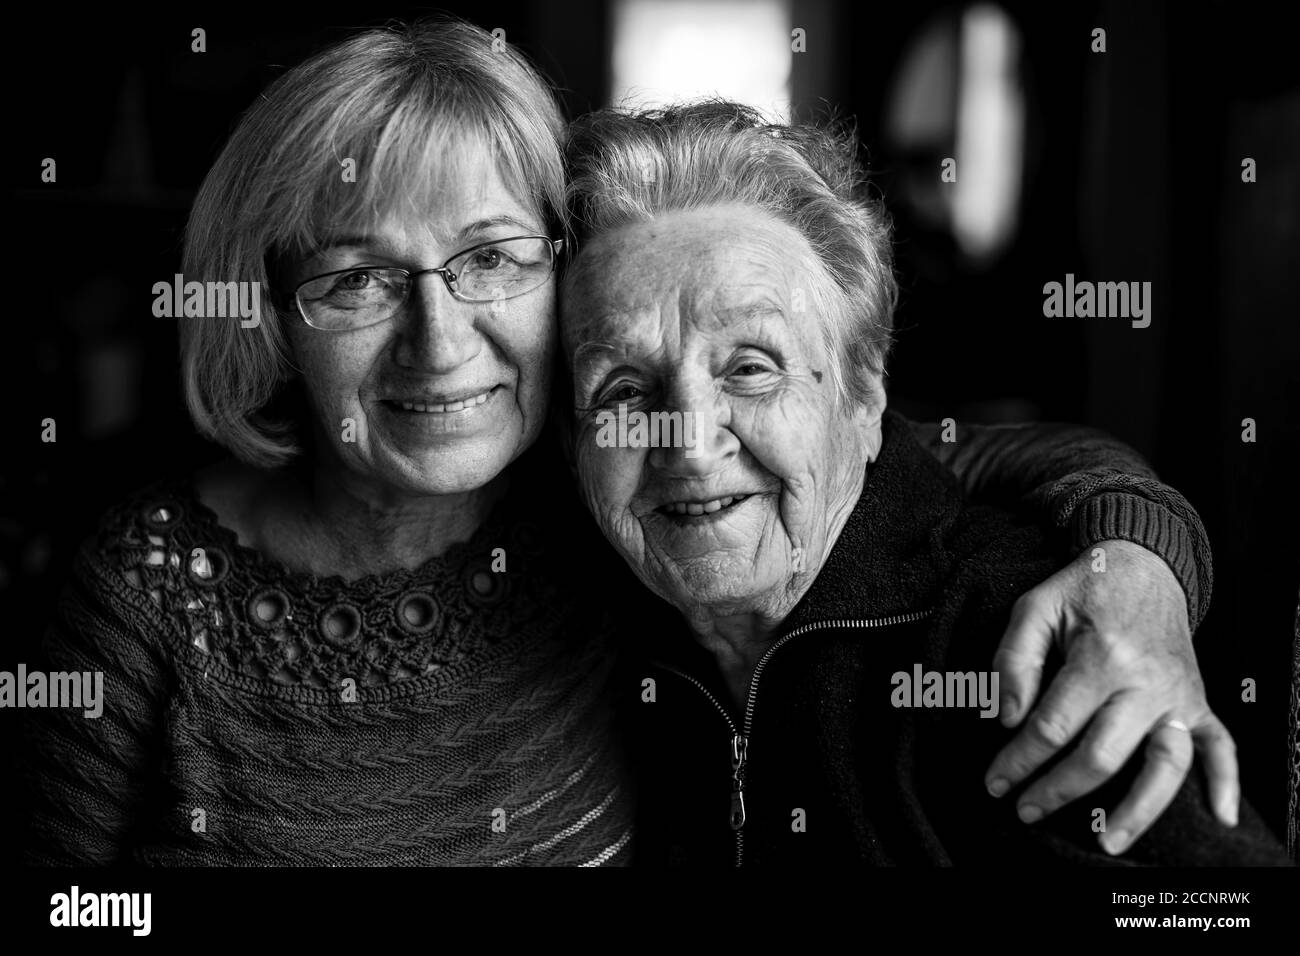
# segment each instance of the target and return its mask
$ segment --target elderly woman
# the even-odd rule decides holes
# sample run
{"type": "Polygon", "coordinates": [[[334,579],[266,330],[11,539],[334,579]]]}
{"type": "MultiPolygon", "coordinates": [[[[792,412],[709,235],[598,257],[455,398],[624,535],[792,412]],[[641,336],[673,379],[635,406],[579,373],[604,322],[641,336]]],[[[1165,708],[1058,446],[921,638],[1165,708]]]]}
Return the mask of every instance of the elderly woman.
{"type": "MultiPolygon", "coordinates": [[[[80,553],[46,645],[50,670],[102,672],[105,698],[101,719],[56,709],[38,713],[33,860],[45,862],[236,864],[617,864],[629,861],[634,810],[614,718],[615,635],[608,619],[626,597],[593,585],[609,553],[579,506],[555,440],[542,440],[557,336],[554,269],[565,238],[561,119],[550,88],[518,54],[470,24],[445,22],[360,33],[284,73],[244,116],[197,194],[185,240],[186,281],[248,283],[261,307],[250,317],[187,316],[180,337],[186,402],[197,428],[232,452],[232,460],[192,475],[169,476],[110,510],[80,553]]],[[[1123,450],[1025,445],[1023,433],[970,432],[958,464],[971,481],[1011,491],[1046,487],[1044,523],[1070,525],[1109,495],[1133,502],[1133,517],[1168,511],[1095,472],[1123,450]]],[[[1142,542],[1145,527],[1183,527],[1183,535],[1144,540],[1178,571],[1188,598],[1158,556],[1142,551],[1182,616],[1179,627],[1125,631],[1140,665],[1182,640],[1188,602],[1197,614],[1209,568],[1194,562],[1186,525],[1130,517],[1124,534],[1142,542]]],[[[1081,667],[1090,688],[1137,676],[1155,697],[1204,702],[1193,665],[1161,684],[1140,671],[1081,667]]],[[[1036,590],[1035,609],[1087,597],[1069,569],[1036,590]]],[[[821,485],[799,484],[790,526],[801,530],[823,505],[821,485]]],[[[820,564],[826,540],[798,531],[806,569],[820,564]]],[[[1109,598],[1119,608],[1146,599],[1140,583],[1109,598]]],[[[728,565],[719,585],[747,588],[751,575],[728,565]]],[[[773,474],[754,469],[755,494],[774,494],[773,474]]],[[[1024,752],[1006,772],[1021,773],[1043,755],[1024,752]]],[[[1032,673],[1019,690],[1026,709],[1034,692],[1032,673]]],[[[826,386],[842,376],[826,365],[826,386]]]]}
{"type": "MultiPolygon", "coordinates": [[[[887,407],[883,381],[894,299],[887,226],[877,205],[853,198],[861,179],[853,143],[816,128],[767,125],[742,106],[712,103],[632,115],[609,111],[579,121],[570,145],[572,203],[580,246],[562,287],[562,337],[572,374],[574,462],[584,497],[602,530],[641,582],[675,608],[677,614],[639,612],[626,623],[655,661],[629,676],[643,781],[643,858],[696,864],[925,863],[1112,859],[1092,847],[1099,832],[1108,853],[1156,862],[1282,862],[1280,850],[1249,809],[1235,831],[1213,818],[1195,780],[1180,788],[1194,748],[1182,712],[1165,709],[1136,730],[1150,756],[1134,794],[1105,820],[1115,794],[1100,791],[1039,827],[1027,827],[1071,798],[1069,774],[1081,775],[1085,793],[1112,775],[1127,752],[1080,750],[1059,782],[1018,794],[1019,814],[982,787],[979,772],[1006,736],[995,719],[1000,689],[989,663],[1016,596],[1050,570],[1042,534],[996,509],[967,507],[955,481],[887,407]],[[615,409],[619,418],[658,412],[693,420],[692,441],[660,446],[614,442],[600,431],[615,409]],[[1173,809],[1142,836],[1152,817],[1173,800],[1173,809]]],[[[1114,732],[1116,707],[1108,703],[1086,733],[1093,738],[1114,732]]]]}

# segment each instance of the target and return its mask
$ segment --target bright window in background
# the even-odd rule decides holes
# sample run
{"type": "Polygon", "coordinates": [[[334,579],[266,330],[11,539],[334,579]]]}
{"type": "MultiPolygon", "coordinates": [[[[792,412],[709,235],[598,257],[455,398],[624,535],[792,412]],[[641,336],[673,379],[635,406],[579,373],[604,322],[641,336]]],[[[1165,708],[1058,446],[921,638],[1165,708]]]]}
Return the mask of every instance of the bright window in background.
{"type": "Polygon", "coordinates": [[[1019,33],[1007,15],[997,7],[982,5],[967,9],[961,19],[961,61],[956,144],[959,174],[953,196],[953,229],[959,243],[974,259],[992,255],[1011,239],[1015,228],[1021,180],[1024,127],[1024,107],[1019,82],[1019,33]]]}
{"type": "Polygon", "coordinates": [[[903,55],[886,110],[886,130],[895,147],[923,164],[907,182],[907,200],[928,220],[948,228],[967,259],[974,263],[989,263],[1014,240],[1020,208],[1024,161],[1026,109],[1021,79],[1021,38],[1018,28],[1002,8],[986,3],[939,14],[916,36],[903,55]],[[938,158],[956,159],[956,182],[941,182],[938,158]]]}
{"type": "Polygon", "coordinates": [[[775,120],[789,120],[791,96],[791,13],[789,0],[615,0],[613,5],[612,102],[616,105],[651,107],[707,96],[719,96],[758,108],[775,120]]]}

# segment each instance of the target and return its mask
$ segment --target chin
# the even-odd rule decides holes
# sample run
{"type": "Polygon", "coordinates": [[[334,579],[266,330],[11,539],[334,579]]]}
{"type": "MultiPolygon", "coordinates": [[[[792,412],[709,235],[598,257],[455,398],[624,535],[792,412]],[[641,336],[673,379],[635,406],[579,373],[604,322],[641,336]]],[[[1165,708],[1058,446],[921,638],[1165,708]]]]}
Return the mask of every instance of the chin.
{"type": "Polygon", "coordinates": [[[496,479],[517,456],[511,448],[472,449],[451,447],[440,451],[425,450],[415,455],[391,455],[385,467],[377,469],[388,483],[410,494],[424,496],[465,494],[482,488],[496,479]]]}
{"type": "Polygon", "coordinates": [[[670,586],[664,592],[672,595],[671,602],[679,606],[725,606],[743,608],[759,605],[776,583],[757,580],[754,575],[755,563],[750,555],[719,560],[715,558],[698,559],[672,565],[670,586]]]}
{"type": "Polygon", "coordinates": [[[516,456],[508,453],[501,453],[482,458],[452,453],[432,462],[422,462],[417,476],[424,494],[437,495],[463,494],[483,488],[490,484],[502,474],[516,456]]]}

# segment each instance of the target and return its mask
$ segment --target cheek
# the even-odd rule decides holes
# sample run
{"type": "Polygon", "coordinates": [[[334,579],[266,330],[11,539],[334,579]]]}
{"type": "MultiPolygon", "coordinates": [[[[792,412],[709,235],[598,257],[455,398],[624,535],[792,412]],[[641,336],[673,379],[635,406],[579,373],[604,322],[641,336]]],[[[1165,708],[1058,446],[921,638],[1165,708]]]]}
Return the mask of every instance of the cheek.
{"type": "Polygon", "coordinates": [[[577,437],[576,460],[579,481],[583,493],[593,514],[604,524],[622,520],[626,516],[639,484],[645,459],[645,452],[639,449],[599,447],[596,442],[597,429],[593,426],[584,428],[577,437]]]}
{"type": "Polygon", "coordinates": [[[342,410],[356,411],[360,406],[359,392],[383,344],[380,338],[365,335],[364,331],[355,333],[332,335],[325,333],[305,338],[295,337],[294,343],[295,355],[307,391],[315,408],[324,415],[342,410]]]}
{"type": "Polygon", "coordinates": [[[779,478],[794,478],[823,472],[828,448],[834,444],[831,425],[833,410],[829,402],[829,393],[823,395],[820,388],[795,387],[785,388],[749,402],[733,411],[733,429],[748,452],[765,468],[779,478]]]}
{"type": "Polygon", "coordinates": [[[554,306],[554,297],[552,293],[540,301],[527,302],[504,317],[505,321],[499,324],[499,334],[509,361],[518,369],[521,389],[544,393],[549,390],[552,374],[552,364],[557,346],[558,330],[554,306]]]}

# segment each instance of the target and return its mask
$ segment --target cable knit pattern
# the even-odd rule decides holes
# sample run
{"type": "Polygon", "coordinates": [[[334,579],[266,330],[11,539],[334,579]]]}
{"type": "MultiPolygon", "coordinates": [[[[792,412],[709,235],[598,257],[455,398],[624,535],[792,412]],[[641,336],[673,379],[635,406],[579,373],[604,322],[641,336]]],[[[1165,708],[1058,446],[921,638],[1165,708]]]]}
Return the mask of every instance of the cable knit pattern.
{"type": "Polygon", "coordinates": [[[1072,553],[1081,552],[1104,540],[1127,540],[1146,548],[1166,561],[1186,593],[1190,626],[1194,634],[1208,610],[1213,587],[1212,560],[1208,537],[1195,509],[1178,491],[1160,482],[1148,463],[1135,450],[1101,431],[1084,426],[1052,423],[986,426],[964,423],[945,439],[944,430],[935,424],[908,422],[917,440],[956,474],[968,498],[978,503],[1030,509],[1065,534],[1072,553]]]}
{"type": "Polygon", "coordinates": [[[1074,474],[1053,484],[1044,495],[1053,501],[1052,509],[1056,526],[1070,530],[1072,546],[1080,551],[1099,541],[1114,539],[1128,540],[1161,555],[1181,583],[1187,596],[1189,624],[1194,633],[1208,610],[1213,587],[1212,560],[1207,537],[1194,510],[1182,495],[1156,481],[1109,470],[1074,474]]]}
{"type": "Polygon", "coordinates": [[[294,574],[240,544],[193,495],[188,482],[168,482],[150,488],[109,513],[95,538],[84,546],[47,642],[49,670],[103,671],[105,707],[98,720],[64,709],[34,714],[38,765],[35,863],[134,861],[194,865],[617,864],[630,858],[631,814],[625,766],[611,729],[607,624],[544,541],[557,532],[529,520],[542,509],[507,501],[468,542],[418,568],[351,582],[294,574]],[[493,551],[503,547],[506,572],[493,571],[493,551]]]}

